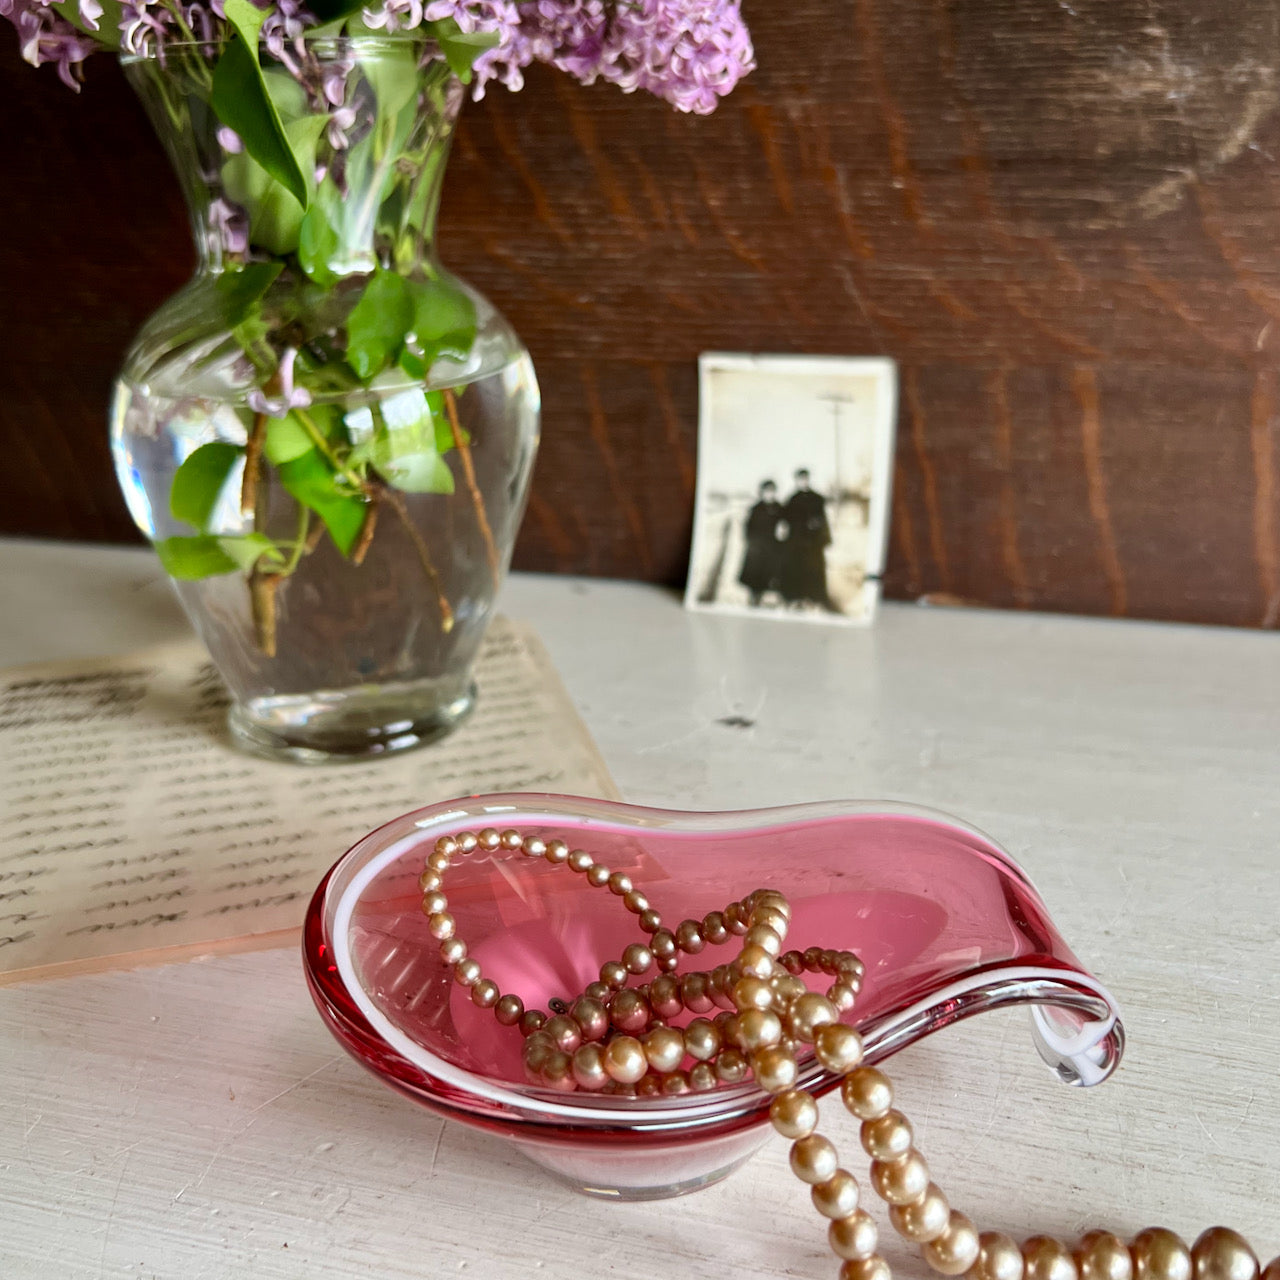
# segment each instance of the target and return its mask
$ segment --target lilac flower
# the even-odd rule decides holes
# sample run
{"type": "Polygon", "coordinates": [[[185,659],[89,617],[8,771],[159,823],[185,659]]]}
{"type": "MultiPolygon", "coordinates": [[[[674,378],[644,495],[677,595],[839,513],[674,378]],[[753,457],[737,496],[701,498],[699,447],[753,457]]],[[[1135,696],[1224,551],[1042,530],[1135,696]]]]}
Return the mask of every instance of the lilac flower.
{"type": "Polygon", "coordinates": [[[210,202],[208,223],[212,250],[232,254],[244,254],[248,249],[249,219],[245,209],[220,196],[210,202]]]}
{"type": "Polygon", "coordinates": [[[364,9],[362,13],[363,20],[367,26],[392,33],[402,30],[409,30],[417,27],[423,22],[423,7],[422,0],[386,0],[380,7],[364,9]]]}
{"type": "Polygon", "coordinates": [[[80,63],[97,48],[96,42],[80,32],[43,0],[0,0],[0,15],[9,19],[17,29],[22,57],[34,66],[47,62],[56,63],[60,78],[75,91],[79,90],[78,72],[80,63]]]}
{"type": "Polygon", "coordinates": [[[306,388],[294,386],[293,370],[298,352],[296,348],[290,347],[282,354],[276,374],[271,381],[279,387],[280,395],[269,397],[256,388],[248,393],[247,400],[248,406],[256,413],[261,413],[276,418],[284,418],[293,408],[307,408],[311,403],[311,394],[306,388]]]}

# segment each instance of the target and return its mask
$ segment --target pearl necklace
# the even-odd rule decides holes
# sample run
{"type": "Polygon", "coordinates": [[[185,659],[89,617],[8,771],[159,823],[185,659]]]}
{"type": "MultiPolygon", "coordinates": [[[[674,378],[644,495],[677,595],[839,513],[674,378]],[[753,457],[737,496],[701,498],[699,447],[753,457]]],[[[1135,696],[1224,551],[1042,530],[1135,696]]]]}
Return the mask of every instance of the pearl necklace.
{"type": "Polygon", "coordinates": [[[419,881],[428,927],[456,981],[503,1026],[517,1026],[524,1037],[523,1065],[530,1082],[562,1091],[582,1090],[645,1097],[703,1091],[751,1078],[771,1096],[771,1126],[791,1142],[790,1169],[811,1188],[812,1205],[827,1220],[830,1249],[842,1261],[838,1280],[891,1280],[890,1267],[879,1253],[875,1220],[859,1206],[860,1188],[829,1139],[817,1132],[818,1106],[813,1094],[798,1088],[798,1045],[811,1045],[822,1067],[841,1076],[842,1103],[860,1122],[860,1141],[870,1160],[870,1182],[900,1237],[920,1245],[927,1265],[940,1274],[982,1280],[1280,1280],[1280,1256],[1263,1268],[1246,1240],[1226,1227],[1210,1227],[1190,1247],[1171,1231],[1150,1227],[1128,1243],[1106,1231],[1090,1231],[1073,1246],[1043,1234],[1018,1243],[1000,1232],[980,1233],[968,1217],[952,1208],[914,1144],[911,1123],[893,1104],[893,1087],[884,1072],[863,1064],[859,1032],[838,1019],[853,1008],[865,969],[854,953],[817,948],[783,951],[792,909],[780,891],[759,888],[743,900],[669,930],[629,878],[564,843],[491,828],[437,839],[419,881]],[[585,876],[588,883],[619,897],[649,941],[630,943],[572,1003],[553,1001],[551,1014],[530,1008],[486,977],[459,937],[441,885],[454,859],[479,851],[540,858],[585,876]],[[692,956],[733,936],[743,940],[737,957],[728,964],[675,976],[681,953],[692,956]],[[810,991],[799,976],[803,971],[833,978],[826,994],[810,991]],[[720,1008],[713,1020],[699,1015],[681,1030],[669,1023],[685,1010],[700,1015],[720,1008]],[[626,983],[655,969],[659,974],[636,988],[626,983]]]}

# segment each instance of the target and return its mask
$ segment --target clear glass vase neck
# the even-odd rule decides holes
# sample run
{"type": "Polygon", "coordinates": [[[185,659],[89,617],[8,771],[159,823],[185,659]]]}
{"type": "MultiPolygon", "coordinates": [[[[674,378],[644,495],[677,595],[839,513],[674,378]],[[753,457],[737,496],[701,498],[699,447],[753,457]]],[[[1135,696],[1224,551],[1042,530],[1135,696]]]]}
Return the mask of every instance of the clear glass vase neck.
{"type": "Polygon", "coordinates": [[[382,267],[410,275],[434,263],[435,226],[445,168],[464,89],[431,42],[411,37],[358,37],[292,42],[279,62],[263,51],[266,83],[309,189],[303,206],[254,158],[244,140],[220,121],[210,101],[216,51],[196,45],[168,46],[164,56],[125,56],[123,65],[173,165],[188,208],[200,275],[217,275],[252,262],[283,261],[322,285],[382,267]]]}

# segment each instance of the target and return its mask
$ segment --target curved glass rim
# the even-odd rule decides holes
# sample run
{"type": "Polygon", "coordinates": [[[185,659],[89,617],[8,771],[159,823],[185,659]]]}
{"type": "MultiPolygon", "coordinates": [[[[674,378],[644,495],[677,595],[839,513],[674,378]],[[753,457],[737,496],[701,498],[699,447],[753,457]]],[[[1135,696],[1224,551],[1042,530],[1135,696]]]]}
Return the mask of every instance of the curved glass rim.
{"type": "MultiPolygon", "coordinates": [[[[490,816],[513,824],[554,813],[560,822],[590,824],[593,813],[640,827],[679,826],[683,831],[737,829],[799,818],[894,815],[938,821],[981,838],[1011,874],[1040,896],[1019,864],[991,838],[972,825],[925,806],[888,801],[828,802],[748,810],[689,812],[642,807],[615,801],[534,793],[474,797],[452,806],[433,805],[396,817],[365,836],[337,861],[316,892],[316,901],[341,985],[374,1036],[425,1080],[407,1090],[422,1102],[431,1089],[430,1104],[461,1119],[497,1122],[530,1131],[618,1128],[655,1138],[755,1120],[768,1099],[752,1082],[699,1094],[643,1100],[561,1092],[490,1078],[450,1062],[408,1037],[386,1018],[361,988],[344,928],[362,888],[380,869],[437,828],[475,824],[490,816]]],[[[1008,960],[985,967],[897,1012],[862,1027],[868,1061],[880,1060],[929,1031],[995,1007],[1032,1003],[1035,1042],[1043,1058],[1064,1082],[1091,1085],[1107,1078],[1121,1059],[1124,1039],[1116,1002],[1091,974],[1008,960]],[[1063,1037],[1039,1011],[1040,1005],[1072,1010],[1086,1018],[1086,1028],[1074,1037],[1063,1037]],[[942,1021],[929,1013],[949,1001],[949,1012],[942,1021]]],[[[812,1058],[802,1063],[798,1086],[822,1094],[839,1081],[812,1058]]],[[[329,1003],[307,963],[313,994],[329,1003]]]]}
{"type": "MultiPolygon", "coordinates": [[[[288,40],[289,46],[301,42],[305,47],[323,53],[336,55],[352,47],[359,49],[392,48],[411,45],[434,51],[442,61],[445,56],[437,40],[419,31],[390,33],[380,32],[363,32],[341,35],[310,30],[288,40]]],[[[122,66],[149,63],[162,64],[161,53],[165,56],[194,53],[201,57],[207,57],[219,48],[220,41],[183,40],[164,40],[159,48],[154,40],[149,42],[151,47],[143,51],[118,50],[117,57],[122,66]]],[[[278,59],[271,58],[271,65],[281,65],[278,59]]]]}

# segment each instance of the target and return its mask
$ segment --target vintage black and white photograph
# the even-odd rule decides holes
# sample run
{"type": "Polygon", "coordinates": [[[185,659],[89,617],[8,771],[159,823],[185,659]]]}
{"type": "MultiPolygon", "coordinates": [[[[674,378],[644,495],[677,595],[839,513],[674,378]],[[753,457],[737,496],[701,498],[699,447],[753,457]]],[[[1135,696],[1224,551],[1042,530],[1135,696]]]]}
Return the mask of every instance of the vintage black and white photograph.
{"type": "Polygon", "coordinates": [[[686,606],[817,621],[868,623],[874,616],[885,549],[896,405],[896,367],[890,359],[853,357],[752,356],[711,353],[700,359],[700,423],[695,523],[686,606]]]}

